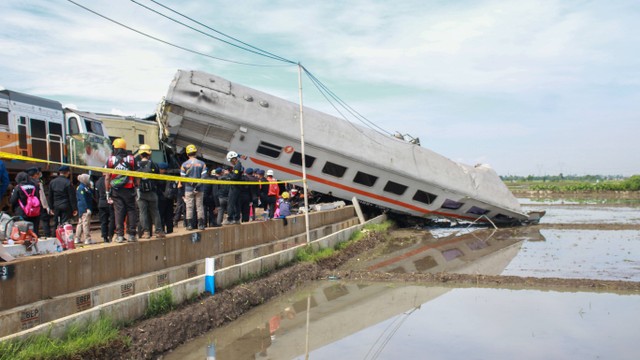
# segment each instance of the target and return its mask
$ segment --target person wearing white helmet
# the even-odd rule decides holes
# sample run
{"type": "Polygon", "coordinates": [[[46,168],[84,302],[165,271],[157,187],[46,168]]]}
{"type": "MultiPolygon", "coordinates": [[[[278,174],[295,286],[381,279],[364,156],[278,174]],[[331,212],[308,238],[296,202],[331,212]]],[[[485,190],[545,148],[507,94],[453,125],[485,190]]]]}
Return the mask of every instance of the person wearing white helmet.
{"type": "Polygon", "coordinates": [[[187,180],[180,183],[184,188],[186,211],[187,230],[193,230],[192,219],[193,221],[193,207],[195,201],[198,225],[198,230],[204,230],[205,226],[205,214],[203,201],[204,195],[204,186],[202,183],[188,182],[189,179],[204,179],[207,175],[207,167],[204,162],[196,158],[197,153],[197,149],[195,145],[191,144],[186,147],[185,151],[189,159],[182,164],[180,171],[181,176],[187,180]]]}
{"type": "MultiPolygon", "coordinates": [[[[227,211],[228,215],[227,220],[222,224],[225,225],[240,224],[240,185],[230,185],[229,190],[227,211]]],[[[241,181],[244,170],[238,154],[234,151],[229,151],[226,158],[234,166],[229,175],[231,181],[241,181]]]]}
{"type": "Polygon", "coordinates": [[[267,209],[269,216],[269,218],[273,218],[276,210],[277,201],[280,195],[280,189],[276,179],[275,179],[273,170],[269,169],[266,173],[266,177],[269,184],[268,186],[267,201],[267,209]]]}

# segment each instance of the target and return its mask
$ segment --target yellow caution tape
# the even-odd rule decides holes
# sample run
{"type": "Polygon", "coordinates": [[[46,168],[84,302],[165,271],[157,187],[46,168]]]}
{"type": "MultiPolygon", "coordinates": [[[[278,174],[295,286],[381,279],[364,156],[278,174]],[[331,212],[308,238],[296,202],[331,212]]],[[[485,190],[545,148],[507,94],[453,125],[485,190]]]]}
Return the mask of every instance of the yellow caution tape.
{"type": "MultiPolygon", "coordinates": [[[[35,158],[14,154],[4,152],[0,152],[0,158],[50,164],[59,165],[64,165],[75,168],[105,173],[129,176],[133,177],[169,181],[195,183],[233,185],[264,185],[266,182],[250,181],[235,181],[225,180],[205,179],[189,178],[178,176],[127,170],[121,170],[92,166],[68,164],[66,163],[51,161],[35,158]]],[[[301,182],[303,179],[294,179],[296,180],[291,180],[272,182],[268,183],[284,183],[301,182]]]]}

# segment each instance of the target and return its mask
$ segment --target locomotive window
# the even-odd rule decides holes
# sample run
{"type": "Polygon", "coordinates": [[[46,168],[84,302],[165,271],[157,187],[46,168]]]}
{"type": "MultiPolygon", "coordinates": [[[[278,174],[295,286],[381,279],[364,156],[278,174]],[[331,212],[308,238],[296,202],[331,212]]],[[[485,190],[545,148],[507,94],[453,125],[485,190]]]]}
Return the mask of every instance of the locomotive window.
{"type": "Polygon", "coordinates": [[[282,150],[282,147],[269,143],[261,141],[258,147],[257,152],[264,155],[274,158],[278,158],[279,157],[282,150]]]}
{"type": "Polygon", "coordinates": [[[339,178],[343,176],[347,169],[346,167],[334,163],[328,162],[326,162],[322,170],[323,173],[334,176],[339,177],[339,178]]]}
{"type": "Polygon", "coordinates": [[[8,126],[9,125],[8,118],[8,112],[0,111],[0,125],[8,126]]]}
{"type": "Polygon", "coordinates": [[[31,118],[30,120],[31,128],[31,136],[35,138],[42,139],[46,139],[46,122],[43,120],[35,119],[31,118]]]}
{"type": "Polygon", "coordinates": [[[69,119],[69,134],[72,135],[77,134],[80,132],[79,129],[77,119],[76,117],[72,117],[70,118],[69,119]]]}
{"type": "Polygon", "coordinates": [[[378,178],[377,176],[372,175],[368,174],[358,171],[356,175],[353,180],[355,182],[370,187],[374,185],[378,178]]]}
{"type": "MultiPolygon", "coordinates": [[[[291,158],[290,162],[297,165],[302,166],[302,156],[300,152],[294,152],[291,158]]],[[[308,155],[305,154],[305,164],[306,168],[310,168],[313,164],[316,158],[312,156],[308,155]]]]}
{"type": "Polygon", "coordinates": [[[434,202],[437,197],[438,196],[421,190],[418,190],[413,197],[413,200],[421,202],[426,204],[430,204],[434,202]]]}
{"type": "Polygon", "coordinates": [[[145,144],[145,139],[143,134],[139,134],[138,137],[138,143],[141,144],[145,144]]]}
{"type": "Polygon", "coordinates": [[[62,125],[57,123],[51,122],[49,122],[49,133],[57,135],[62,136],[62,125]]]}
{"type": "Polygon", "coordinates": [[[442,208],[456,210],[463,206],[465,204],[463,203],[462,203],[448,199],[446,199],[443,203],[441,207],[442,208]]]}
{"type": "Polygon", "coordinates": [[[489,210],[487,210],[474,206],[473,206],[466,212],[468,213],[478,215],[483,215],[489,212],[489,210]]]}
{"type": "Polygon", "coordinates": [[[401,195],[406,191],[408,187],[404,185],[390,181],[388,181],[383,190],[394,194],[401,195]]]}
{"type": "Polygon", "coordinates": [[[90,133],[98,135],[104,135],[102,124],[99,122],[85,119],[85,123],[87,130],[88,133],[90,133]]]}

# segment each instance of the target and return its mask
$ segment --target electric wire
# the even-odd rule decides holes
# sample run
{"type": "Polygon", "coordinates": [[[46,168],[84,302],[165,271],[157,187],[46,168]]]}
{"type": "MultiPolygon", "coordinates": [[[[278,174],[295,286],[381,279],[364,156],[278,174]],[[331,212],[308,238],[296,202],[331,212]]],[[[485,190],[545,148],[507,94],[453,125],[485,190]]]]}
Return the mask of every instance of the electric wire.
{"type": "Polygon", "coordinates": [[[392,136],[392,133],[382,128],[362,115],[345,102],[332,91],[303,66],[304,71],[314,84],[317,84],[316,87],[320,86],[320,87],[326,91],[329,96],[330,96],[342,106],[346,110],[353,116],[360,121],[365,125],[370,128],[376,128],[383,133],[392,136]]]}
{"type": "MultiPolygon", "coordinates": [[[[130,1],[143,8],[167,19],[190,29],[204,35],[227,44],[246,51],[262,56],[270,58],[276,60],[284,62],[296,64],[294,62],[284,59],[278,56],[269,54],[254,50],[232,43],[228,41],[202,31],[182,22],[164,14],[143,4],[142,4],[135,0],[130,0],[130,1]]],[[[212,30],[217,32],[216,30],[208,27],[206,27],[212,30]]],[[[178,13],[179,15],[184,16],[183,14],[178,13]]],[[[168,9],[172,11],[174,10],[168,9]]]]}
{"type": "Polygon", "coordinates": [[[207,54],[169,42],[148,34],[117,21],[84,6],[72,0],[67,1],[104,19],[151,39],[176,48],[198,55],[213,59],[242,65],[260,67],[277,67],[288,66],[295,64],[300,65],[314,85],[323,96],[328,103],[337,111],[344,120],[351,124],[345,115],[338,108],[330,98],[334,99],[342,108],[365,125],[375,131],[380,132],[392,136],[392,133],[382,128],[365,117],[349,105],[332,91],[305,67],[300,64],[247,43],[204,24],[169,7],[155,0],[149,0],[165,9],[185,18],[216,33],[240,43],[252,49],[238,45],[204,32],[159,12],[134,0],[130,1],[146,9],[197,32],[227,44],[243,50],[275,60],[284,62],[287,64],[276,65],[247,63],[218,57],[207,54]]]}
{"type": "MultiPolygon", "coordinates": [[[[135,0],[130,1],[146,9],[197,32],[249,52],[296,65],[295,62],[274,54],[262,49],[249,44],[209,26],[180,12],[161,3],[155,0],[150,1],[173,13],[189,20],[212,31],[256,50],[248,49],[215,36],[206,33],[175,19],[161,13],[147,6],[142,4],[135,0]]],[[[347,111],[353,116],[367,126],[373,129],[372,126],[386,134],[392,136],[392,133],[380,127],[365,117],[345,102],[332,91],[307,69],[304,66],[300,65],[308,76],[319,86],[325,89],[326,93],[336,101],[347,111]]],[[[336,109],[341,116],[346,119],[343,113],[336,109]]]]}
{"type": "Polygon", "coordinates": [[[312,83],[326,100],[346,122],[349,125],[356,131],[360,133],[362,136],[366,137],[376,144],[383,146],[384,145],[380,143],[375,139],[370,136],[365,132],[364,132],[362,128],[358,127],[350,121],[347,118],[336,106],[333,102],[327,95],[322,87],[317,84],[313,78],[310,78],[312,83]]]}
{"type": "Polygon", "coordinates": [[[294,64],[298,63],[257,47],[250,44],[242,41],[234,37],[224,33],[209,26],[188,16],[181,13],[155,0],[149,0],[152,2],[176,14],[189,20],[214,32],[218,34],[226,37],[251,48],[262,53],[269,55],[282,61],[294,64]]]}
{"type": "Polygon", "coordinates": [[[249,66],[262,67],[274,67],[291,66],[289,65],[280,65],[258,64],[242,62],[213,56],[169,42],[148,34],[117,21],[99,13],[76,2],[72,0],[66,0],[69,2],[104,19],[151,39],[176,48],[195,54],[203,56],[209,58],[226,62],[249,66]]]}

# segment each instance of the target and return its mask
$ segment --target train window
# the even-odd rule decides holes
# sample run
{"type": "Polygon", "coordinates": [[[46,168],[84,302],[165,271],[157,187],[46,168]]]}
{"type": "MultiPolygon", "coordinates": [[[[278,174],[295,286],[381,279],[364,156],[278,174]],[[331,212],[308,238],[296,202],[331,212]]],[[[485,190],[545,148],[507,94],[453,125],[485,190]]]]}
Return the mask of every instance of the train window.
{"type": "Polygon", "coordinates": [[[70,118],[69,119],[69,134],[72,135],[80,133],[79,127],[78,124],[77,119],[76,117],[72,117],[70,118]]]}
{"type": "Polygon", "coordinates": [[[421,190],[417,190],[414,196],[413,195],[413,200],[421,202],[426,204],[430,204],[434,202],[437,197],[438,196],[421,190]]]}
{"type": "Polygon", "coordinates": [[[8,112],[0,111],[0,125],[8,126],[9,125],[8,118],[8,112]]]}
{"type": "Polygon", "coordinates": [[[139,134],[138,137],[138,144],[145,144],[145,139],[144,134],[139,134]]]}
{"type": "MultiPolygon", "coordinates": [[[[300,152],[294,152],[291,158],[290,162],[297,165],[302,166],[302,156],[300,152]]],[[[312,166],[316,159],[315,157],[308,155],[305,154],[305,164],[306,168],[310,168],[312,166]]]]}
{"type": "Polygon", "coordinates": [[[47,135],[46,130],[46,122],[43,120],[35,119],[31,118],[30,121],[31,131],[31,135],[33,138],[46,139],[47,135]]]}
{"type": "Polygon", "coordinates": [[[441,208],[448,209],[456,210],[463,206],[465,204],[463,203],[448,199],[446,199],[441,206],[441,208]]]}
{"type": "Polygon", "coordinates": [[[500,221],[508,221],[513,220],[513,218],[503,214],[496,214],[498,215],[494,216],[494,219],[500,221]]]}
{"type": "Polygon", "coordinates": [[[401,195],[406,191],[408,187],[404,185],[392,181],[388,181],[383,190],[394,194],[401,195]]]}
{"type": "Polygon", "coordinates": [[[51,122],[49,122],[49,133],[57,135],[62,136],[62,125],[57,123],[51,122]]]}
{"type": "Polygon", "coordinates": [[[262,141],[261,141],[258,147],[257,152],[264,155],[274,158],[278,158],[279,157],[282,150],[281,146],[276,145],[262,141]]]}
{"type": "Polygon", "coordinates": [[[343,176],[347,169],[346,167],[333,163],[330,162],[326,162],[322,170],[323,173],[330,175],[335,176],[339,178],[343,176]]]}
{"type": "Polygon", "coordinates": [[[356,175],[353,180],[355,182],[370,187],[374,185],[378,178],[377,176],[372,175],[368,174],[358,171],[356,175]]]}
{"type": "Polygon", "coordinates": [[[88,133],[90,133],[98,135],[104,135],[104,132],[101,123],[97,121],[93,121],[85,119],[85,123],[87,130],[88,133]]]}
{"type": "Polygon", "coordinates": [[[490,211],[485,209],[484,209],[474,206],[473,206],[466,212],[468,213],[476,215],[483,215],[488,213],[490,211]]]}

